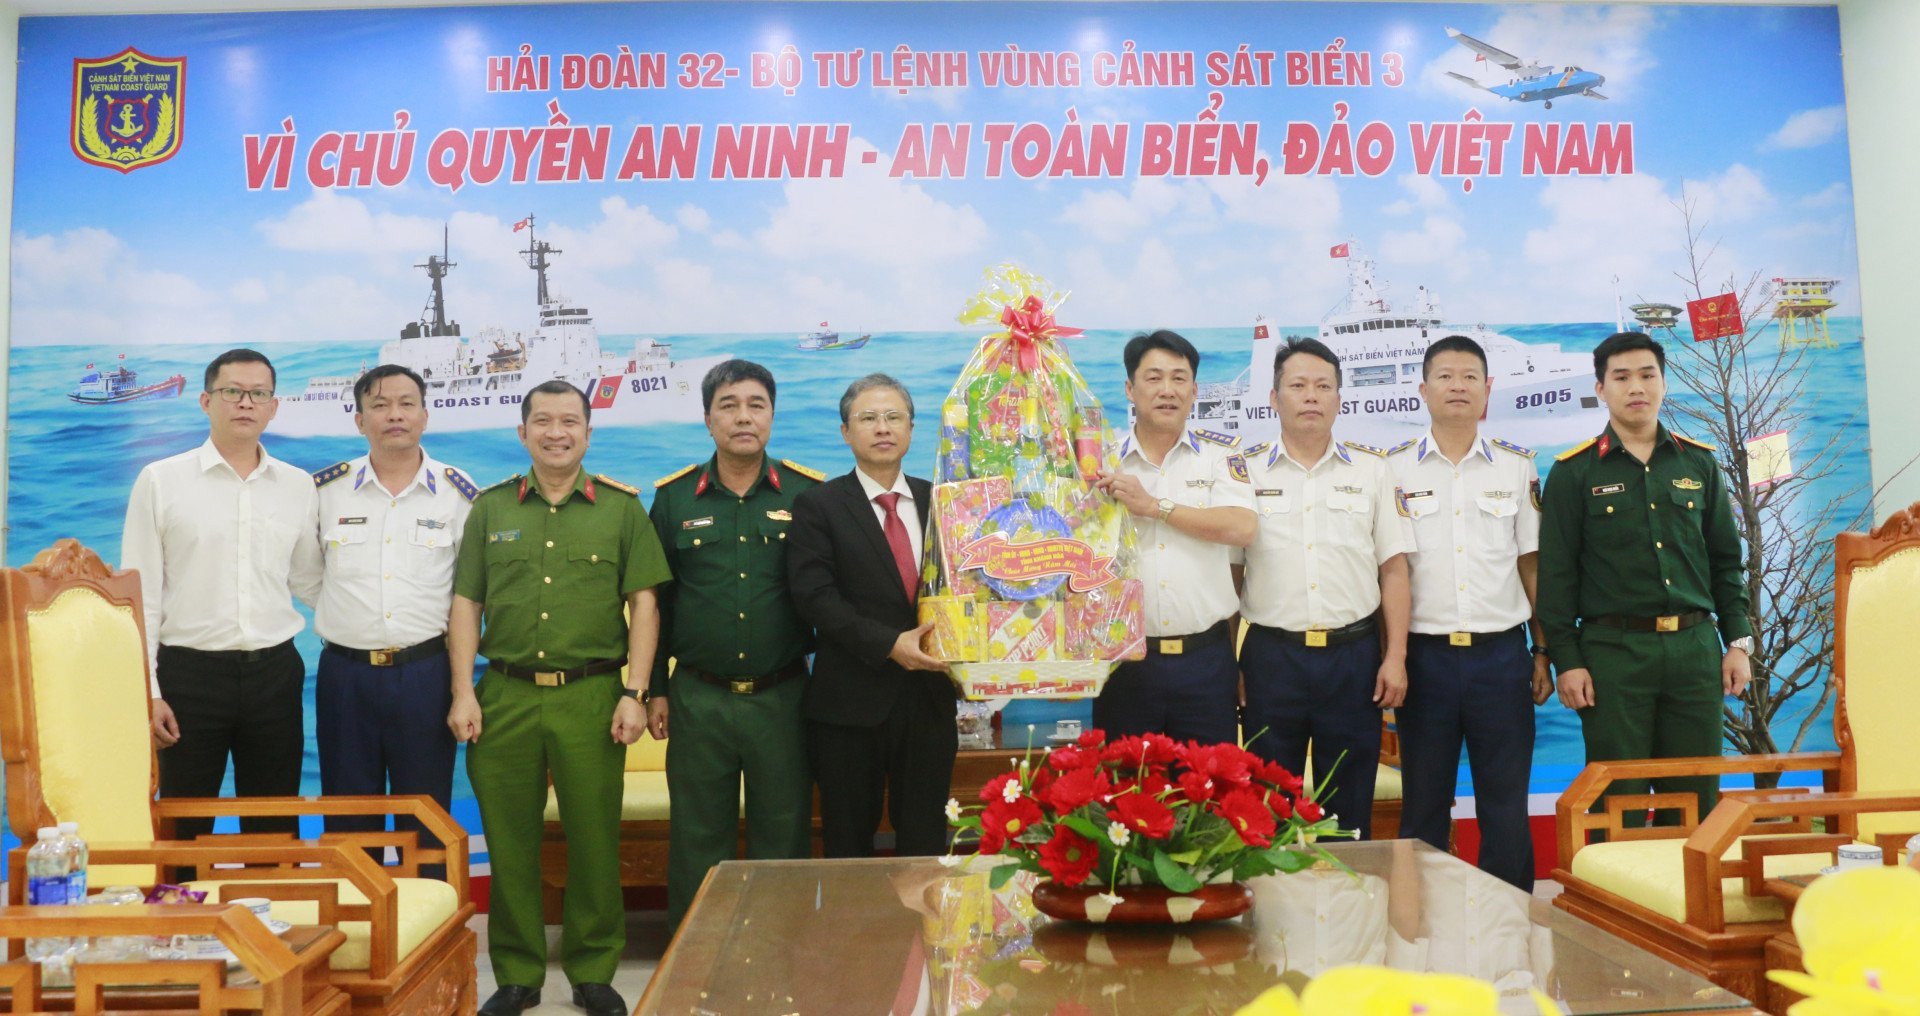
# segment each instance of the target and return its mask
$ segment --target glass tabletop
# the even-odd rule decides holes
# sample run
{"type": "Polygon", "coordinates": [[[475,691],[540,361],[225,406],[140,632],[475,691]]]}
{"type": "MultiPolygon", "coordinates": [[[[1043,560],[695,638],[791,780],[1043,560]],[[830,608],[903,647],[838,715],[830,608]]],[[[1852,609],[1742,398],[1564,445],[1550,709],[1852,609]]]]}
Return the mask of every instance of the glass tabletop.
{"type": "Polygon", "coordinates": [[[635,1013],[710,1016],[746,1013],[944,1015],[1058,1012],[1228,1014],[1279,981],[1300,987],[1335,966],[1358,963],[1473,976],[1499,988],[1503,1012],[1535,1016],[1528,989],[1542,991],[1565,1013],[1752,1012],[1744,1000],[1420,842],[1401,840],[1330,845],[1353,874],[1329,868],[1252,880],[1254,909],[1239,919],[1165,928],[1121,929],[1052,921],[1031,910],[1029,876],[1021,875],[996,893],[985,871],[924,858],[726,862],[716,868],[663,960],[635,1013]]]}

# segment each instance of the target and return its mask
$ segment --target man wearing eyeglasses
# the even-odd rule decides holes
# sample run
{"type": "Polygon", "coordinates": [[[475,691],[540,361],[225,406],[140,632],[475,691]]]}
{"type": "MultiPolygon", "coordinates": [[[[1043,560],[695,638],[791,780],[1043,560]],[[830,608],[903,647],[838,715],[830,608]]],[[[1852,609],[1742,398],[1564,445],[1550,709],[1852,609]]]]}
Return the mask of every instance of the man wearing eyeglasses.
{"type": "MultiPolygon", "coordinates": [[[[260,438],[277,410],[274,369],[265,355],[244,347],[227,351],[208,364],[199,403],[209,420],[209,438],[198,448],[146,465],[138,475],[130,497],[122,540],[122,566],[140,574],[151,675],[151,726],[158,753],[161,797],[217,797],[231,755],[236,793],[241,796],[292,796],[300,791],[304,738],[302,691],[306,668],[292,641],[305,622],[292,603],[294,594],[311,601],[319,585],[321,562],[315,530],[316,488],[306,472],[269,455],[260,438]]],[[[294,832],[295,819],[242,819],[248,832],[294,832]]],[[[181,820],[179,839],[211,832],[212,820],[181,820]]]]}
{"type": "Polygon", "coordinates": [[[920,650],[920,639],[932,625],[916,625],[925,518],[930,504],[930,482],[905,475],[901,465],[912,440],[913,408],[910,394],[897,380],[877,372],[852,382],[839,402],[843,437],[857,461],[854,470],[801,494],[794,500],[786,560],[794,606],[817,633],[814,669],[802,700],[809,754],[819,787],[823,848],[827,857],[872,857],[884,798],[900,856],[937,855],[946,851],[945,807],[957,748],[955,693],[944,663],[920,650]]]}

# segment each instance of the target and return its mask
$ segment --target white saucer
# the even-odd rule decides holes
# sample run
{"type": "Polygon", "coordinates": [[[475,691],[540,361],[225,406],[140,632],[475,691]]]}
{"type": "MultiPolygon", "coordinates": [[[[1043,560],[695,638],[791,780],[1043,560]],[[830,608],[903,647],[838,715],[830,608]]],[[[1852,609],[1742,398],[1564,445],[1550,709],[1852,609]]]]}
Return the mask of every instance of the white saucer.
{"type": "Polygon", "coordinates": [[[1046,739],[1055,743],[1067,743],[1077,741],[1081,737],[1081,733],[1076,732],[1069,734],[1056,733],[1048,735],[1046,739]]]}

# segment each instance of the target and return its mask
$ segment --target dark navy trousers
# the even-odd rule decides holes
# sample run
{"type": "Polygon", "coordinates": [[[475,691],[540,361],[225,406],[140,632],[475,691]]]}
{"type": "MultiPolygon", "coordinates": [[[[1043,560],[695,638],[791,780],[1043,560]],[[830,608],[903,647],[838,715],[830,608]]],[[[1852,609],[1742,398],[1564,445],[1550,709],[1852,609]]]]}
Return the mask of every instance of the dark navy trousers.
{"type": "Polygon", "coordinates": [[[1171,655],[1158,653],[1157,640],[1149,639],[1149,654],[1145,659],[1120,663],[1093,704],[1093,724],[1110,738],[1158,732],[1180,741],[1192,740],[1202,744],[1235,743],[1238,738],[1238,671],[1230,639],[1223,638],[1208,645],[1171,655]]]}
{"type": "Polygon", "coordinates": [[[1451,646],[1447,636],[1410,635],[1408,653],[1409,693],[1397,716],[1403,766],[1402,836],[1420,838],[1438,849],[1447,850],[1460,755],[1464,743],[1472,777],[1480,841],[1479,868],[1528,892],[1533,888],[1534,856],[1526,802],[1535,736],[1534,706],[1531,695],[1532,660],[1522,626],[1505,632],[1475,636],[1472,646],[1451,646]]]}
{"type": "MultiPolygon", "coordinates": [[[[315,696],[317,745],[323,795],[427,794],[444,808],[450,806],[456,743],[446,721],[451,705],[450,664],[445,654],[435,654],[397,666],[379,667],[325,649],[321,650],[315,696]]],[[[380,831],[387,825],[383,816],[327,816],[326,827],[329,832],[380,831]]],[[[396,829],[420,831],[419,823],[409,818],[396,818],[396,829]]],[[[422,834],[422,846],[437,845],[437,840],[422,834]]]]}
{"type": "Polygon", "coordinates": [[[1269,629],[1251,625],[1242,646],[1240,661],[1246,684],[1245,728],[1249,751],[1302,774],[1311,742],[1315,782],[1330,782],[1331,792],[1320,799],[1325,810],[1338,816],[1340,828],[1357,830],[1361,839],[1368,839],[1381,740],[1382,711],[1372,700],[1383,651],[1375,634],[1336,646],[1309,647],[1293,643],[1269,629]]]}

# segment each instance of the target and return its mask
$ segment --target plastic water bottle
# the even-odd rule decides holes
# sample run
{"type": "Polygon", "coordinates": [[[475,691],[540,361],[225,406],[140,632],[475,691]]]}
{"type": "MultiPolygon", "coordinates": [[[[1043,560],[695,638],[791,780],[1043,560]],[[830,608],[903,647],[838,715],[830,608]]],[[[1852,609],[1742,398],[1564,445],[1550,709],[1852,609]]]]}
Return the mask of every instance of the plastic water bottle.
{"type": "MultiPolygon", "coordinates": [[[[27,854],[28,888],[27,903],[34,905],[67,905],[71,870],[70,855],[62,841],[57,827],[42,827],[37,832],[37,841],[27,854]]],[[[29,960],[45,962],[66,956],[74,946],[68,938],[34,938],[27,941],[26,950],[29,960]]]]}
{"type": "Polygon", "coordinates": [[[69,853],[70,863],[68,902],[74,906],[86,903],[89,853],[87,843],[78,835],[78,822],[60,822],[58,828],[62,844],[69,853]]]}

